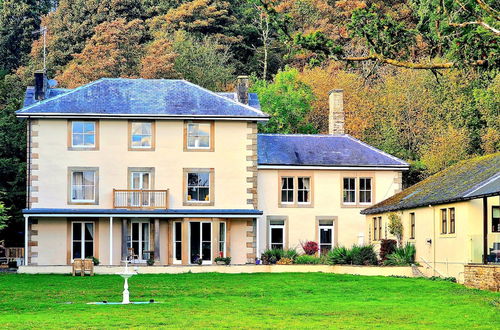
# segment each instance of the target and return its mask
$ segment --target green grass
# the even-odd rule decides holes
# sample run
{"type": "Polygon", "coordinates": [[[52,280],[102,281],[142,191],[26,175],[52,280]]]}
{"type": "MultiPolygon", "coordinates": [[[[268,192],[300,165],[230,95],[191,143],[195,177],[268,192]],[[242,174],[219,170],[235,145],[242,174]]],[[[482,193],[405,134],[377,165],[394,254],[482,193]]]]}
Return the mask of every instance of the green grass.
{"type": "Polygon", "coordinates": [[[324,327],[347,328],[483,328],[498,329],[500,322],[500,294],[469,289],[455,283],[422,279],[369,277],[315,273],[295,274],[219,274],[137,275],[130,280],[131,301],[145,301],[153,298],[161,304],[116,306],[86,305],[87,301],[120,301],[123,282],[119,276],[103,275],[83,278],[60,275],[21,275],[0,273],[0,328],[99,328],[122,327],[232,327],[253,328],[257,327],[316,328],[324,327]]]}

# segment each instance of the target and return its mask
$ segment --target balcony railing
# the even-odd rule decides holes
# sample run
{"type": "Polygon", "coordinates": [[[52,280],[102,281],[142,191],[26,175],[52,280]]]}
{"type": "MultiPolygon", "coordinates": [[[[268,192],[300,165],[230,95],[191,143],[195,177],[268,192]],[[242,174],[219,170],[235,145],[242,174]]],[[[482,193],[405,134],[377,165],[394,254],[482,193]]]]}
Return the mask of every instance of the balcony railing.
{"type": "Polygon", "coordinates": [[[141,209],[168,209],[168,190],[129,190],[113,189],[113,204],[114,208],[141,209]]]}

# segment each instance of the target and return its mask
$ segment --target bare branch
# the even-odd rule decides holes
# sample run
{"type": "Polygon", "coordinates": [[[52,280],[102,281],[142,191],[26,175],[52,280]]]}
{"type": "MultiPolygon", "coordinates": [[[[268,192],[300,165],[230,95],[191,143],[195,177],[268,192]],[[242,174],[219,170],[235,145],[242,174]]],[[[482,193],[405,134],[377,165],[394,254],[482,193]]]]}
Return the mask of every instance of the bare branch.
{"type": "MultiPolygon", "coordinates": [[[[350,62],[361,62],[365,61],[376,60],[380,62],[398,67],[420,70],[434,70],[449,69],[457,66],[457,63],[452,62],[438,63],[417,63],[397,60],[386,58],[381,55],[377,54],[367,55],[369,56],[352,57],[342,58],[339,60],[350,62]]],[[[468,64],[475,66],[482,66],[487,65],[487,61],[483,60],[479,60],[468,64]]]]}
{"type": "Polygon", "coordinates": [[[472,22],[456,23],[449,23],[450,26],[455,27],[465,27],[471,25],[480,25],[484,27],[492,32],[497,35],[500,35],[500,30],[497,29],[484,22],[480,21],[470,21],[472,22]]]}
{"type": "Polygon", "coordinates": [[[489,14],[498,21],[500,21],[500,14],[499,12],[488,5],[482,0],[476,0],[479,6],[489,14]]]}

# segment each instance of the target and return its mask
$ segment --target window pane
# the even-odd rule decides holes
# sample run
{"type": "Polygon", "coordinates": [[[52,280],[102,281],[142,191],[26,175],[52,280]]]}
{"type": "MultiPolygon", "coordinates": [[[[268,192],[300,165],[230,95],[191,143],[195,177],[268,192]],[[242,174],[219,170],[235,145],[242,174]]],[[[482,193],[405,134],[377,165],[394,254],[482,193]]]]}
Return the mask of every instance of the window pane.
{"type": "Polygon", "coordinates": [[[81,223],[73,223],[73,240],[81,240],[82,237],[81,232],[81,223]]]}
{"type": "Polygon", "coordinates": [[[93,134],[95,131],[95,123],[91,122],[85,122],[84,125],[84,132],[88,134],[93,134]]]}
{"type": "Polygon", "coordinates": [[[330,244],[331,242],[332,244],[332,232],[331,228],[329,229],[320,229],[320,242],[321,244],[326,243],[330,244]]]}
{"type": "Polygon", "coordinates": [[[209,201],[209,188],[198,188],[198,200],[201,201],[209,201]]]}
{"type": "Polygon", "coordinates": [[[188,173],[188,186],[198,186],[198,174],[196,173],[188,173]]]}
{"type": "Polygon", "coordinates": [[[493,207],[492,214],[494,219],[495,218],[500,218],[500,207],[493,207]]]}
{"type": "Polygon", "coordinates": [[[271,220],[270,223],[270,225],[284,225],[284,220],[271,220]]]}
{"type": "Polygon", "coordinates": [[[94,253],[93,252],[93,243],[92,241],[90,242],[85,242],[85,258],[89,258],[93,257],[94,253]]]}
{"type": "Polygon", "coordinates": [[[84,141],[83,136],[83,134],[73,134],[72,143],[74,146],[83,145],[84,141]]]}
{"type": "Polygon", "coordinates": [[[221,222],[219,225],[220,229],[219,227],[219,241],[225,241],[225,223],[221,222]]]}
{"type": "Polygon", "coordinates": [[[94,233],[93,230],[93,223],[85,223],[85,239],[86,241],[91,240],[93,240],[94,233]]]}
{"type": "Polygon", "coordinates": [[[84,137],[84,145],[89,146],[93,146],[95,142],[95,135],[91,135],[85,134],[84,137]]]}
{"type": "Polygon", "coordinates": [[[202,260],[210,260],[211,258],[211,243],[209,242],[202,242],[202,260]]]}
{"type": "MultiPolygon", "coordinates": [[[[132,225],[132,240],[138,240],[139,238],[139,223],[135,222],[133,222],[132,225]]],[[[137,250],[136,251],[137,253],[137,250]]]]}
{"type": "Polygon", "coordinates": [[[287,193],[287,201],[289,202],[293,202],[293,190],[288,190],[287,193]]]}
{"type": "Polygon", "coordinates": [[[283,228],[272,228],[271,231],[271,241],[273,244],[276,243],[283,243],[283,228]]]}
{"type": "Polygon", "coordinates": [[[73,259],[78,259],[82,258],[81,249],[81,242],[73,242],[73,259]]]}
{"type": "Polygon", "coordinates": [[[82,122],[73,122],[72,125],[72,132],[75,133],[83,133],[84,131],[84,123],[82,122]]]}
{"type": "Polygon", "coordinates": [[[286,190],[282,190],[281,195],[282,195],[281,198],[282,202],[288,202],[287,196],[287,192],[286,190]]]}
{"type": "Polygon", "coordinates": [[[198,146],[204,148],[208,148],[209,146],[209,137],[207,136],[202,136],[204,137],[199,137],[198,140],[199,141],[198,146]]]}
{"type": "Polygon", "coordinates": [[[176,242],[175,245],[175,256],[176,260],[182,260],[182,243],[180,242],[176,242]]]}
{"type": "Polygon", "coordinates": [[[83,173],[83,185],[93,185],[94,183],[94,172],[90,171],[86,171],[84,172],[83,173]]]}
{"type": "Polygon", "coordinates": [[[180,241],[182,238],[182,223],[178,222],[176,222],[175,225],[175,239],[176,241],[180,241]]]}
{"type": "Polygon", "coordinates": [[[199,124],[198,127],[198,132],[197,132],[200,137],[208,137],[210,134],[210,124],[199,124]]]}
{"type": "Polygon", "coordinates": [[[202,241],[211,241],[211,223],[202,223],[202,241]]]}

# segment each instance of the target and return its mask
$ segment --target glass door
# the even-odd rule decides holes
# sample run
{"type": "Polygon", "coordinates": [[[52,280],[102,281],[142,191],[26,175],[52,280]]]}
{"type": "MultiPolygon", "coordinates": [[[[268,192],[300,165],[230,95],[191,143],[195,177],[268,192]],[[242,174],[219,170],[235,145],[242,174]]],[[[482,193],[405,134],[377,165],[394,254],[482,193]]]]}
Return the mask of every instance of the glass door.
{"type": "Polygon", "coordinates": [[[149,252],[144,252],[150,250],[150,223],[146,220],[141,221],[132,221],[130,228],[130,239],[131,237],[130,247],[133,249],[132,254],[133,259],[141,261],[145,261],[150,258],[149,252]]]}
{"type": "Polygon", "coordinates": [[[92,258],[94,255],[94,222],[72,222],[72,260],[77,259],[92,258]]]}
{"type": "MultiPolygon", "coordinates": [[[[130,185],[132,190],[146,190],[150,189],[150,172],[131,172],[131,183],[130,185]]],[[[131,198],[131,205],[135,207],[144,206],[150,206],[149,196],[149,192],[145,191],[146,192],[136,192],[132,193],[131,198]]]]}
{"type": "Polygon", "coordinates": [[[212,226],[211,222],[190,222],[190,263],[193,264],[199,263],[200,258],[203,264],[212,264],[212,243],[211,239],[212,235],[212,226]]]}
{"type": "Polygon", "coordinates": [[[176,264],[181,264],[182,262],[182,222],[178,221],[173,222],[174,229],[173,227],[173,246],[174,254],[173,263],[176,264]]]}
{"type": "Polygon", "coordinates": [[[319,223],[319,242],[320,247],[319,251],[320,255],[326,255],[333,247],[334,231],[334,227],[333,220],[320,220],[319,223]]]}

